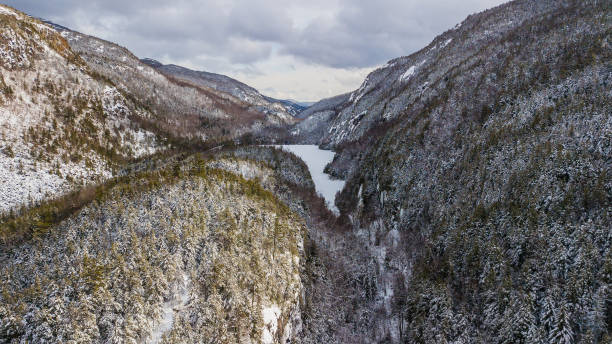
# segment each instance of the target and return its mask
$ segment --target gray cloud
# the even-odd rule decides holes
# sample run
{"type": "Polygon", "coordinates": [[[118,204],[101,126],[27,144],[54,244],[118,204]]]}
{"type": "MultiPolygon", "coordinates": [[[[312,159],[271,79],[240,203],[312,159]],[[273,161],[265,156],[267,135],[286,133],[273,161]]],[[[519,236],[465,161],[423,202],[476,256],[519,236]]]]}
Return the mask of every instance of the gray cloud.
{"type": "Polygon", "coordinates": [[[251,63],[270,57],[272,42],[281,47],[281,53],[293,55],[307,62],[334,67],[363,67],[376,65],[395,57],[408,54],[423,46],[437,34],[452,26],[470,13],[500,3],[500,0],[432,0],[428,1],[406,0],[337,0],[333,9],[327,9],[315,0],[311,6],[321,14],[305,27],[297,30],[293,19],[301,14],[291,10],[292,6],[308,7],[295,0],[248,0],[212,1],[182,0],[169,2],[165,0],[107,0],[101,1],[61,0],[9,0],[8,4],[33,15],[51,19],[78,30],[88,29],[99,35],[135,50],[140,55],[168,57],[181,60],[200,55],[223,56],[232,62],[251,63]]]}
{"type": "MultiPolygon", "coordinates": [[[[505,0],[312,0],[176,0],[172,1],[162,0],[8,0],[7,4],[34,16],[45,18],[79,31],[115,42],[130,49],[138,56],[156,58],[166,63],[181,63],[191,67],[216,72],[242,75],[244,70],[250,70],[252,75],[270,74],[283,75],[278,71],[312,65],[328,69],[363,69],[379,65],[393,58],[409,54],[423,47],[437,35],[464,19],[469,14],[499,4],[505,0]],[[273,62],[291,61],[295,66],[279,66],[273,62]]],[[[355,85],[346,84],[346,92],[355,85]]]]}
{"type": "Polygon", "coordinates": [[[494,0],[464,0],[460,1],[436,0],[423,1],[411,0],[342,0],[339,12],[333,18],[314,21],[298,34],[297,38],[286,44],[285,51],[308,61],[335,67],[361,67],[377,65],[392,58],[410,54],[423,47],[436,36],[465,18],[468,14],[499,4],[504,1],[494,0]]]}
{"type": "Polygon", "coordinates": [[[234,35],[239,35],[252,40],[282,42],[291,38],[293,24],[291,18],[287,15],[286,10],[279,6],[274,6],[266,5],[270,2],[260,1],[249,1],[233,8],[230,13],[228,19],[230,32],[234,35]]]}

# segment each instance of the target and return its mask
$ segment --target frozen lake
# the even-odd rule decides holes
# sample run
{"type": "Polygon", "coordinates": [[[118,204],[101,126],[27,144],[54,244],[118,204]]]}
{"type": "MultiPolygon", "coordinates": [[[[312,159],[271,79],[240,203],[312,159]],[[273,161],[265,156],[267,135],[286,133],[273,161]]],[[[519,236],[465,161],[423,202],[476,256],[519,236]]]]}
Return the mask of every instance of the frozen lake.
{"type": "Polygon", "coordinates": [[[329,175],[323,172],[326,165],[333,160],[335,153],[331,151],[318,149],[320,148],[315,145],[280,145],[279,147],[296,155],[302,159],[307,165],[315,185],[316,191],[323,196],[327,203],[327,205],[334,213],[338,214],[339,212],[334,202],[336,193],[344,187],[345,181],[331,179],[329,175]]]}

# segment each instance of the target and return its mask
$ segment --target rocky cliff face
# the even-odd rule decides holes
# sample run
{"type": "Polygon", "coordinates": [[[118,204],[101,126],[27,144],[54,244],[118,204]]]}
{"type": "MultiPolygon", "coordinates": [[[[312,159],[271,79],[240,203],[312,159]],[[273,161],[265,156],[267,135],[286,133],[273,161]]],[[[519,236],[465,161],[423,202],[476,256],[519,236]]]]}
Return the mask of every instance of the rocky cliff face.
{"type": "Polygon", "coordinates": [[[114,171],[124,162],[156,151],[163,147],[154,134],[134,122],[132,118],[146,118],[151,114],[144,108],[128,100],[112,85],[99,78],[71,48],[55,30],[37,20],[8,7],[0,6],[0,130],[0,214],[23,205],[30,205],[51,196],[56,196],[76,187],[97,182],[113,175],[114,171]]]}
{"type": "Polygon", "coordinates": [[[351,279],[363,298],[353,298],[353,330],[343,330],[336,338],[349,338],[356,333],[370,341],[526,343],[555,342],[607,342],[612,324],[610,274],[612,265],[610,206],[612,199],[612,127],[611,56],[612,12],[608,1],[515,1],[473,16],[442,35],[418,53],[390,61],[388,65],[370,74],[360,89],[351,95],[320,142],[336,149],[340,155],[329,168],[349,180],[337,204],[354,230],[340,241],[356,241],[362,250],[346,252],[343,266],[359,265],[351,279]]]}

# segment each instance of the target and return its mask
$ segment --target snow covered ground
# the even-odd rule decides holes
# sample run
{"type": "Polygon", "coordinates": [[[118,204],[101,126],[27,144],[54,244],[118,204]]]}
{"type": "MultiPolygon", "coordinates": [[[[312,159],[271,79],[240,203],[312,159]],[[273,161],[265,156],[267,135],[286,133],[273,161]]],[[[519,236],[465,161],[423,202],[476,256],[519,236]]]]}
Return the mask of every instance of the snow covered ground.
{"type": "Polygon", "coordinates": [[[155,344],[159,343],[163,337],[163,335],[171,330],[173,326],[176,314],[189,302],[189,291],[190,279],[187,275],[183,275],[183,283],[178,288],[177,294],[170,300],[164,303],[162,310],[162,318],[152,332],[150,336],[150,341],[147,343],[155,344]]]}
{"type": "Polygon", "coordinates": [[[112,176],[113,170],[109,159],[99,152],[105,147],[126,158],[135,158],[154,153],[159,147],[154,134],[132,124],[130,117],[134,115],[146,117],[144,111],[128,105],[127,101],[117,89],[95,79],[81,66],[75,65],[64,56],[68,52],[54,49],[50,42],[60,37],[55,31],[35,20],[0,5],[0,15],[6,14],[39,28],[39,32],[27,32],[16,26],[4,25],[0,30],[0,37],[7,42],[0,49],[0,214],[66,193],[85,184],[97,183],[112,176]],[[94,144],[86,145],[83,137],[97,137],[98,150],[93,149],[94,144]],[[96,114],[98,104],[102,105],[103,115],[96,114]]]}
{"type": "Polygon", "coordinates": [[[262,315],[264,322],[264,327],[262,333],[262,344],[274,344],[274,337],[278,329],[278,320],[281,314],[281,311],[279,307],[275,305],[271,305],[273,306],[262,309],[262,315]]]}

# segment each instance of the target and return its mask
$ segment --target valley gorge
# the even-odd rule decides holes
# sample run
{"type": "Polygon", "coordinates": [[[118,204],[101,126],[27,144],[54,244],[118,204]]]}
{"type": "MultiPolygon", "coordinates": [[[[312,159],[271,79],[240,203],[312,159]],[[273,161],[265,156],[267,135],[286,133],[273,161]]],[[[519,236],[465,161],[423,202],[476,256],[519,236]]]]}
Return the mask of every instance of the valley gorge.
{"type": "Polygon", "coordinates": [[[413,54],[397,58],[371,72],[357,90],[306,106],[266,96],[252,87],[229,77],[137,57],[125,47],[36,18],[0,4],[0,299],[0,343],[588,343],[612,343],[612,3],[604,0],[515,0],[472,15],[413,54]]]}

